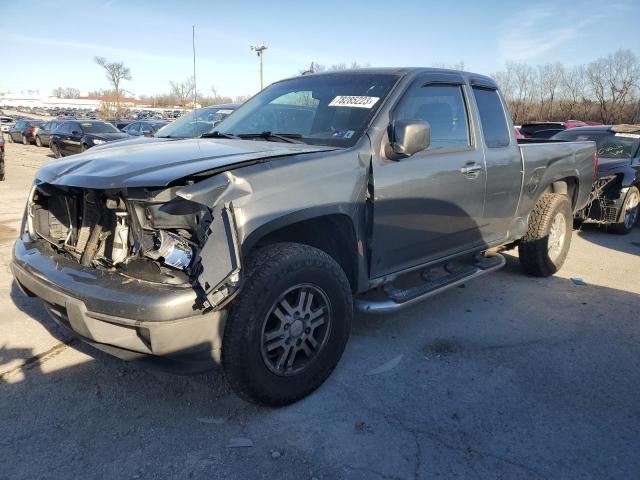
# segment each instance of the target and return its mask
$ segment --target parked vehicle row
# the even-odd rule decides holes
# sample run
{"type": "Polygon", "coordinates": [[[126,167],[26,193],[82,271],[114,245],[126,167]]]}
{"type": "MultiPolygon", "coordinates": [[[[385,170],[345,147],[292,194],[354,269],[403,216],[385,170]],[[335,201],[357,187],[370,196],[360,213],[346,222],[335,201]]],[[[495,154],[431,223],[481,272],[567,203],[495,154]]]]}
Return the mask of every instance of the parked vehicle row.
{"type": "Polygon", "coordinates": [[[4,181],[5,179],[5,171],[4,152],[5,142],[4,137],[1,133],[0,136],[0,181],[4,181]]]}
{"type": "Polygon", "coordinates": [[[152,138],[115,142],[62,161],[48,163],[39,170],[25,210],[25,224],[14,247],[11,268],[18,285],[29,295],[40,297],[53,320],[101,350],[128,360],[142,359],[193,372],[221,363],[230,386],[242,397],[261,404],[284,405],[303,398],[321,385],[337,365],[347,342],[354,310],[371,313],[394,312],[503,267],[507,261],[497,250],[518,247],[522,269],[531,276],[550,277],[563,266],[571,243],[573,215],[587,206],[594,177],[597,145],[591,141],[517,142],[507,106],[495,82],[484,75],[427,68],[392,68],[312,74],[275,82],[218,124],[213,115],[167,125],[152,138]],[[176,141],[182,133],[202,139],[176,141]]]}

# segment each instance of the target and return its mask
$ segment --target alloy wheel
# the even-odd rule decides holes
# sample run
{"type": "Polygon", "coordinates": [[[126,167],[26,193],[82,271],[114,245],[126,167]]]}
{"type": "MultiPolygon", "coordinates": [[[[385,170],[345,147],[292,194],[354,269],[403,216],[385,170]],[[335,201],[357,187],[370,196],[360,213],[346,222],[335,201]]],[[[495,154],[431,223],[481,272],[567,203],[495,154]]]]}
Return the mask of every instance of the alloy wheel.
{"type": "Polygon", "coordinates": [[[332,311],[330,302],[325,292],[317,286],[310,284],[299,284],[288,289],[279,297],[269,310],[263,322],[261,334],[261,350],[263,361],[270,371],[279,376],[289,376],[301,373],[316,359],[328,340],[332,324],[332,311]]]}

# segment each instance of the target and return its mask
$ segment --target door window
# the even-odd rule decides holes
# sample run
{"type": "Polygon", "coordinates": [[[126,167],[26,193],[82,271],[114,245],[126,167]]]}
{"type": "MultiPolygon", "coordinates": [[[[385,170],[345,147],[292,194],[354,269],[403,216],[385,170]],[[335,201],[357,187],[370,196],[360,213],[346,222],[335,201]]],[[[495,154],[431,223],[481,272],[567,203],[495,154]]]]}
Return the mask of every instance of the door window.
{"type": "Polygon", "coordinates": [[[509,146],[510,141],[510,137],[502,104],[496,90],[486,88],[474,87],[473,92],[479,113],[482,126],[484,140],[488,148],[497,148],[509,146]]]}
{"type": "Polygon", "coordinates": [[[415,85],[407,92],[401,101],[394,114],[395,120],[422,120],[429,123],[431,131],[431,140],[428,150],[448,148],[461,148],[465,149],[470,146],[469,126],[465,102],[461,87],[457,85],[415,85]]]}

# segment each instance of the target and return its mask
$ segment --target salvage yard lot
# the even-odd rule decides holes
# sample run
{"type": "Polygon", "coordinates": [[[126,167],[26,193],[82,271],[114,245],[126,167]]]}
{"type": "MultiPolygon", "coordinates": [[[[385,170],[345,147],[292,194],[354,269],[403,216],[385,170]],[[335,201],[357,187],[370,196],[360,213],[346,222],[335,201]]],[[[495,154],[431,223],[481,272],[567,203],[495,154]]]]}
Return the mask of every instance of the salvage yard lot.
{"type": "Polygon", "coordinates": [[[640,227],[627,236],[615,236],[591,227],[575,234],[567,263],[557,276],[543,280],[522,275],[514,252],[509,252],[506,269],[452,290],[401,313],[383,316],[356,316],[350,342],[336,371],[315,394],[287,408],[269,409],[248,405],[228,390],[218,372],[191,377],[179,377],[125,363],[70,339],[49,320],[39,302],[21,295],[8,270],[11,245],[18,231],[23,207],[35,170],[48,159],[49,150],[32,146],[6,144],[7,181],[0,183],[0,312],[0,404],[2,431],[0,439],[0,478],[78,478],[90,474],[106,478],[397,478],[640,478],[640,323],[640,227]],[[583,279],[585,286],[571,280],[583,279]]]}

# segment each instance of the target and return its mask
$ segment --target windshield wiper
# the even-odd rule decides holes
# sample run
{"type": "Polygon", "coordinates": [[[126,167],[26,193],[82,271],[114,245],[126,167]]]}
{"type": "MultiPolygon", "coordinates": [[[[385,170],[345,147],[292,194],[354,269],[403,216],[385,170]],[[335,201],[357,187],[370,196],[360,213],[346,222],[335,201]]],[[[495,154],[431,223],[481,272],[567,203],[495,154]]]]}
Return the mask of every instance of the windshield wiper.
{"type": "Polygon", "coordinates": [[[239,137],[235,135],[227,133],[223,133],[216,130],[215,131],[204,133],[199,137],[202,138],[221,138],[234,139],[238,139],[239,137]]]}
{"type": "Polygon", "coordinates": [[[301,134],[291,133],[273,133],[269,131],[264,131],[260,133],[242,133],[237,135],[237,137],[245,139],[249,139],[256,138],[263,139],[269,141],[279,141],[289,143],[303,144],[306,143],[298,139],[304,138],[301,134]]]}

